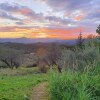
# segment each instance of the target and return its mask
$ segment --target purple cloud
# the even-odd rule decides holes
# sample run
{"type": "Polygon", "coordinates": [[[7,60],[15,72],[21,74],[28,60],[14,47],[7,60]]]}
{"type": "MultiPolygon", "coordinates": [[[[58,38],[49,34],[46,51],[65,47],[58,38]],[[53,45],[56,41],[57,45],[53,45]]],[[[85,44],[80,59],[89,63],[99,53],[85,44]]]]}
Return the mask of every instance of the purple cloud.
{"type": "Polygon", "coordinates": [[[50,7],[51,7],[54,12],[56,11],[59,12],[59,11],[65,13],[63,12],[68,13],[72,14],[76,12],[74,11],[81,11],[86,12],[83,14],[86,14],[86,19],[89,18],[94,19],[92,18],[96,19],[94,18],[100,18],[100,13],[97,13],[97,11],[100,11],[100,0],[43,0],[45,1],[42,0],[42,2],[44,2],[50,7]]]}
{"type": "MultiPolygon", "coordinates": [[[[53,13],[61,12],[62,15],[60,17],[59,13],[58,15],[50,14],[45,15],[42,13],[38,13],[33,10],[29,7],[16,4],[2,3],[0,4],[0,8],[1,14],[0,12],[0,17],[7,19],[15,20],[17,25],[25,26],[26,24],[20,19],[15,17],[14,15],[15,13],[18,14],[25,16],[26,20],[28,19],[29,20],[33,22],[36,21],[40,23],[44,23],[47,25],[42,27],[44,27],[51,28],[49,29],[53,28],[58,29],[56,28],[63,29],[74,28],[82,26],[83,27],[87,27],[87,30],[92,27],[92,29],[90,30],[94,30],[93,26],[94,27],[97,27],[99,22],[100,22],[100,12],[96,12],[99,11],[100,11],[100,6],[99,8],[100,0],[43,0],[45,1],[41,0],[44,2],[52,9],[53,13]],[[75,18],[78,19],[80,20],[75,20],[75,18]],[[65,14],[66,12],[66,17],[64,16],[65,14]],[[78,10],[78,14],[77,12],[78,10]]],[[[36,26],[33,25],[32,27],[39,27],[39,24],[36,26]]],[[[29,22],[28,24],[30,24],[29,22]]]]}
{"type": "Polygon", "coordinates": [[[0,15],[1,19],[2,18],[13,20],[17,20],[16,21],[20,20],[20,19],[13,16],[12,15],[5,12],[1,12],[0,15]]]}
{"type": "MultiPolygon", "coordinates": [[[[1,3],[0,6],[0,10],[4,11],[2,12],[8,12],[6,13],[10,12],[10,14],[13,13],[18,13],[22,15],[26,16],[32,20],[36,20],[40,22],[47,20],[48,21],[62,24],[67,24],[71,21],[63,18],[62,18],[54,16],[45,16],[41,13],[37,13],[35,12],[31,9],[25,6],[20,6],[16,4],[17,5],[13,5],[6,3],[1,3]]],[[[25,24],[21,22],[23,21],[19,20],[21,21],[16,23],[16,24],[21,25],[25,24]]],[[[12,16],[13,21],[14,19],[17,20],[17,18],[13,18],[12,16]]],[[[10,15],[9,17],[11,17],[10,15]]]]}

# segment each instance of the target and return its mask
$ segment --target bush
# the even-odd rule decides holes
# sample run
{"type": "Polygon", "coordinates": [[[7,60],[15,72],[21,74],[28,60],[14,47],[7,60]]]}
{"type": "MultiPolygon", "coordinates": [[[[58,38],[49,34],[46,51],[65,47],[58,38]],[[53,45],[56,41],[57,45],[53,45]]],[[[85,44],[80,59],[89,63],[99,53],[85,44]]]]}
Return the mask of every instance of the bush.
{"type": "Polygon", "coordinates": [[[86,47],[82,50],[84,51],[79,51],[81,52],[77,51],[74,53],[76,54],[77,66],[76,65],[77,69],[83,70],[89,68],[91,65],[91,67],[95,66],[95,65],[98,61],[99,55],[100,57],[99,50],[100,49],[93,47],[86,47]]]}
{"type": "Polygon", "coordinates": [[[61,58],[60,56],[57,62],[57,65],[61,67],[62,69],[66,70],[70,69],[77,70],[85,71],[84,70],[89,68],[90,66],[90,68],[94,67],[96,63],[98,63],[100,55],[99,52],[99,48],[95,47],[86,47],[82,50],[78,50],[80,49],[76,48],[75,51],[68,50],[66,49],[62,51],[62,53],[61,58]]]}
{"type": "Polygon", "coordinates": [[[91,72],[85,72],[81,73],[77,71],[76,72],[68,71],[66,72],[61,73],[55,72],[50,72],[49,87],[50,94],[51,96],[51,100],[100,100],[100,78],[99,71],[97,74],[97,71],[91,72]],[[93,74],[94,73],[96,74],[93,74]]]}
{"type": "Polygon", "coordinates": [[[70,68],[74,68],[75,63],[76,61],[76,57],[74,52],[70,50],[65,49],[65,50],[62,51],[62,55],[61,56],[58,60],[57,62],[58,66],[61,66],[63,70],[69,69],[70,68]]]}

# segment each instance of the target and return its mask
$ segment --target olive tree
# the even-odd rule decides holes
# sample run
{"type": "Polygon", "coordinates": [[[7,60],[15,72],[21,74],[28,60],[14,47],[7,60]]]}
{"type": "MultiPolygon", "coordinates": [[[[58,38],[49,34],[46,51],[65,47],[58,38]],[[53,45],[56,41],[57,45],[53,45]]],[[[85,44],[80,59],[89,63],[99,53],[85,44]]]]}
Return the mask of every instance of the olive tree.
{"type": "Polygon", "coordinates": [[[18,68],[20,65],[20,61],[21,61],[20,57],[23,52],[19,50],[16,50],[12,48],[6,47],[0,47],[0,61],[4,63],[5,63],[6,66],[12,69],[15,67],[16,68],[18,68]]]}

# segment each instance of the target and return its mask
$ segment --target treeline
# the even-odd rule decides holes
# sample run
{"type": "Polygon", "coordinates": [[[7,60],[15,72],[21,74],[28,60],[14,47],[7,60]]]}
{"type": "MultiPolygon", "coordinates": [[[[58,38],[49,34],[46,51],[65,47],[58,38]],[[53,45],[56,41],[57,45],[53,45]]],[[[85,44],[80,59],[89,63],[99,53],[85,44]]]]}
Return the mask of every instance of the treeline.
{"type": "Polygon", "coordinates": [[[90,38],[87,40],[83,40],[80,34],[78,41],[77,39],[77,45],[73,46],[68,46],[55,43],[47,44],[49,45],[43,44],[42,44],[37,47],[33,46],[30,50],[29,46],[30,44],[27,46],[24,45],[26,44],[17,44],[17,45],[13,43],[8,43],[0,44],[0,66],[5,68],[7,67],[11,68],[11,69],[20,67],[21,66],[27,66],[29,67],[34,66],[38,66],[41,71],[45,72],[48,68],[52,68],[53,65],[55,65],[57,66],[60,73],[63,68],[65,69],[68,68],[72,68],[76,69],[75,65],[76,66],[82,66],[80,67],[94,63],[97,59],[98,54],[99,56],[99,48],[100,46],[99,39],[95,38],[90,38]],[[19,50],[18,48],[19,46],[19,50]]]}
{"type": "MultiPolygon", "coordinates": [[[[28,44],[11,43],[0,43],[0,67],[3,68],[11,68],[11,69],[15,68],[19,68],[20,66],[27,67],[31,67],[38,66],[40,63],[42,58],[43,63],[45,61],[43,60],[44,58],[43,56],[45,55],[42,53],[40,52],[44,52],[46,56],[47,52],[48,52],[49,55],[49,52],[53,52],[52,51],[55,46],[61,48],[65,47],[62,45],[57,44],[53,43],[47,43],[49,44],[44,43],[28,44]]],[[[45,66],[47,63],[48,62],[45,62],[45,66]]],[[[54,55],[53,53],[52,56],[54,55]]]]}

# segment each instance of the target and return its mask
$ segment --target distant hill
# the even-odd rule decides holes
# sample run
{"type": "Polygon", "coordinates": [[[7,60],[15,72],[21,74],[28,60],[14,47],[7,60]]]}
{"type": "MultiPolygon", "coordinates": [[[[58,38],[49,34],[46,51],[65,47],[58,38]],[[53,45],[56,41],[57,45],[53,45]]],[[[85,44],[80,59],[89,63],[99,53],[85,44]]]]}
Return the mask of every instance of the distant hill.
{"type": "Polygon", "coordinates": [[[40,43],[38,42],[43,43],[58,43],[63,44],[72,45],[76,44],[76,39],[70,40],[54,39],[50,38],[38,38],[34,39],[30,38],[0,38],[0,42],[4,43],[5,42],[18,43],[30,44],[31,43],[40,43]]]}

